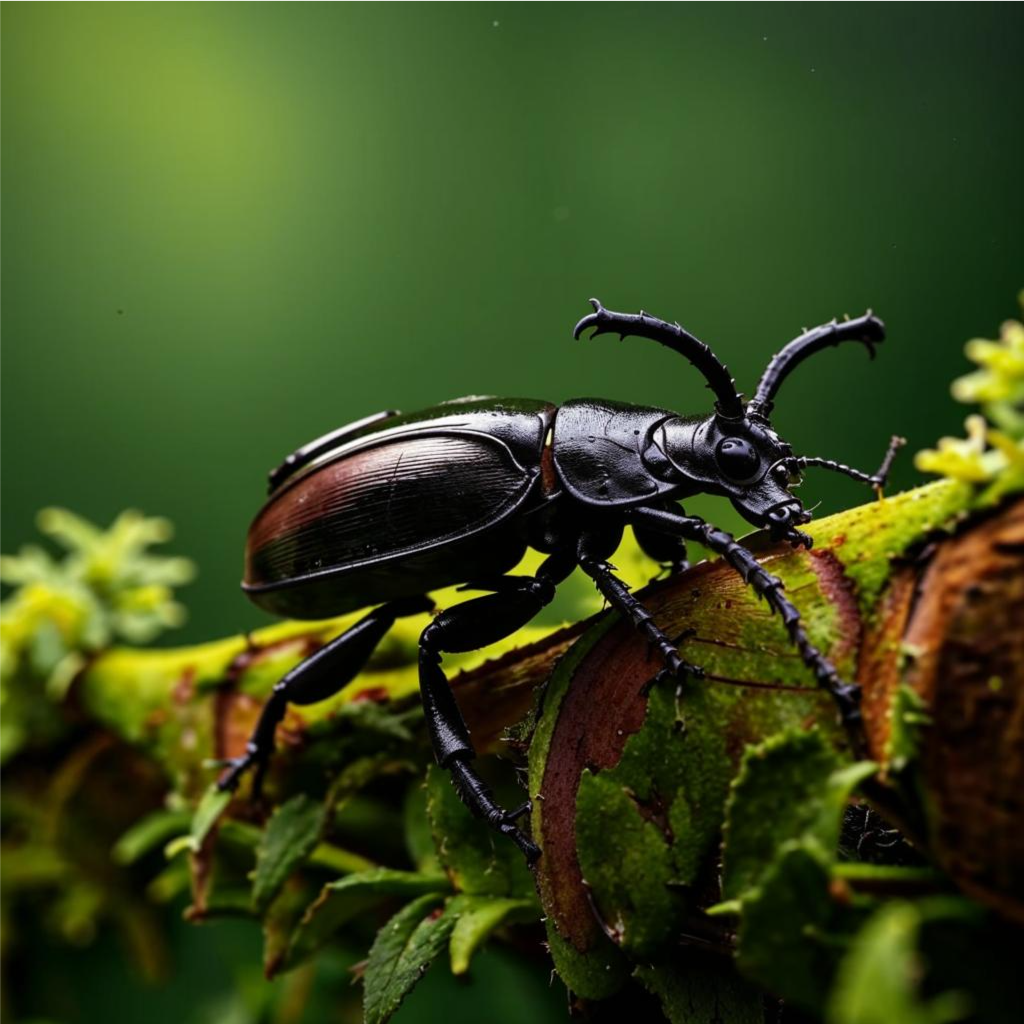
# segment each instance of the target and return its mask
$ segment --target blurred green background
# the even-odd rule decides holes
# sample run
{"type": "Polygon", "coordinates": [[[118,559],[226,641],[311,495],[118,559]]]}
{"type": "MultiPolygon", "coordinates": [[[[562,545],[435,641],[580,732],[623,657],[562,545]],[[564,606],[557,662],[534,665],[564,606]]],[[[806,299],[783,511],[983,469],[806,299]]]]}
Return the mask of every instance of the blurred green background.
{"type": "MultiPolygon", "coordinates": [[[[748,390],[773,351],[805,326],[871,306],[888,322],[889,340],[875,365],[852,351],[821,358],[788,383],[775,421],[798,449],[874,469],[891,432],[905,433],[915,449],[961,427],[947,382],[964,371],[963,340],[996,332],[1023,280],[1021,8],[1007,4],[217,4],[3,4],[3,550],[32,539],[36,509],[58,503],[104,523],[127,505],[170,516],[180,528],[175,549],[198,560],[201,577],[185,594],[192,620],[172,641],[207,639],[264,621],[236,589],[246,526],[263,499],[266,471],[294,447],[347,421],[387,407],[409,410],[472,392],[562,399],[593,394],[692,412],[709,407],[702,380],[677,358],[646,343],[572,343],[569,332],[592,294],[620,310],[641,307],[683,324],[713,345],[748,390]]],[[[151,1021],[234,1020],[226,1010],[194,1009],[256,961],[256,935],[240,937],[234,969],[187,971],[145,1015],[151,1021]]],[[[97,948],[89,955],[91,986],[68,978],[109,1019],[139,1020],[144,1014],[130,998],[121,1017],[108,995],[121,984],[116,949],[97,948]]],[[[819,474],[805,484],[804,498],[834,509],[865,497],[851,482],[819,474]]],[[[441,982],[417,991],[403,1014],[427,1020],[431,1007],[465,1005],[441,982]]],[[[480,964],[499,1007],[523,986],[497,956],[480,964]]],[[[234,948],[210,930],[186,933],[179,947],[234,948]]],[[[692,507],[733,529],[740,525],[730,507],[702,501],[692,507]]],[[[897,487],[917,478],[907,457],[894,473],[897,487]]],[[[95,1019],[42,1001],[37,1012],[95,1019]]],[[[561,1017],[561,994],[533,993],[561,1017]]]]}

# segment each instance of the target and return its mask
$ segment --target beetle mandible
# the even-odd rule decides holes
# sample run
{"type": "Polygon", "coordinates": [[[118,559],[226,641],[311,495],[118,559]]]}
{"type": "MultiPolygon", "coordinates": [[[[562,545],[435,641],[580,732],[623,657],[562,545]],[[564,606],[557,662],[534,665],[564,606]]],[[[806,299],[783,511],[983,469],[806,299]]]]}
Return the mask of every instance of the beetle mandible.
{"type": "Polygon", "coordinates": [[[501,808],[474,769],[472,740],[441,666],[443,654],[479,649],[514,633],[553,599],[557,587],[577,566],[592,579],[607,602],[646,636],[665,663],[657,677],[702,679],[701,667],[687,663],[608,562],[628,524],[643,551],[674,573],[686,568],[686,541],[693,540],[721,556],[780,616],[795,647],[820,686],[831,693],[854,746],[861,748],[859,693],[809,641],[797,609],[783,594],[781,581],[766,571],[729,533],[685,512],[676,502],[701,492],[728,497],[747,521],[794,545],[810,546],[810,539],[797,528],[812,518],[792,491],[804,467],[825,467],[881,489],[902,439],[894,437],[876,474],[865,474],[829,459],[797,457],[769,423],[776,393],[793,368],[822,349],[854,340],[870,350],[884,339],[884,324],[873,314],[823,325],[799,335],[770,360],[750,401],[745,403],[726,367],[707,346],[678,325],[645,314],[614,313],[592,298],[593,311],[576,325],[574,337],[612,333],[651,339],[681,354],[703,374],[717,401],[710,416],[680,416],[668,410],[583,398],[560,405],[526,399],[464,398],[409,415],[387,411],[350,424],[302,447],[270,473],[270,496],[248,531],[243,589],[257,605],[278,615],[317,620],[374,604],[379,606],[286,674],[274,688],[242,756],[230,760],[218,786],[233,790],[245,770],[256,768],[253,790],[257,794],[273,748],[275,730],[289,703],[311,704],[333,695],[359,672],[396,618],[433,609],[427,592],[454,584],[488,593],[439,612],[420,634],[419,654],[420,693],[435,757],[472,813],[515,842],[531,862],[540,850],[515,823],[529,811],[529,801],[512,811],[501,808]],[[508,575],[529,547],[547,556],[534,577],[508,575]]]}

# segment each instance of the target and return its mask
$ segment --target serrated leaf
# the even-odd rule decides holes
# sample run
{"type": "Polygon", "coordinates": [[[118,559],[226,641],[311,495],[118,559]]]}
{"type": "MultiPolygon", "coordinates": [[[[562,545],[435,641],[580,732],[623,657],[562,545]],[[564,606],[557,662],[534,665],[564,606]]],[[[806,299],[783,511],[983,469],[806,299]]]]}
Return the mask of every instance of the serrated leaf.
{"type": "Polygon", "coordinates": [[[740,772],[731,787],[726,809],[722,893],[725,899],[737,898],[756,884],[773,861],[783,843],[806,835],[812,837],[827,852],[836,850],[843,811],[855,785],[873,773],[876,767],[868,761],[844,767],[831,744],[816,729],[781,733],[746,751],[740,772]]]}
{"type": "Polygon", "coordinates": [[[739,977],[731,962],[720,957],[690,952],[674,962],[640,966],[634,974],[647,990],[659,998],[664,1015],[671,1024],[763,1024],[765,1019],[763,994],[739,977]]]}
{"type": "Polygon", "coordinates": [[[711,695],[697,688],[687,695],[686,728],[681,727],[680,710],[673,687],[661,686],[651,690],[642,728],[627,739],[618,765],[598,772],[582,771],[576,804],[575,829],[579,864],[605,928],[629,955],[648,958],[667,939],[682,907],[682,887],[693,884],[701,863],[717,843],[728,783],[733,769],[721,730],[721,712],[711,695]]]}
{"type": "Polygon", "coordinates": [[[316,900],[310,905],[292,936],[286,964],[291,967],[313,954],[343,925],[366,909],[393,897],[411,897],[442,893],[450,889],[447,877],[440,873],[418,873],[379,868],[349,875],[326,885],[316,900]]]}
{"type": "Polygon", "coordinates": [[[198,852],[207,836],[232,799],[232,793],[228,791],[220,791],[214,783],[204,793],[192,817],[189,846],[192,852],[198,852]]]}
{"type": "Polygon", "coordinates": [[[595,912],[602,916],[604,928],[622,949],[635,956],[649,956],[667,935],[677,915],[677,902],[668,887],[674,876],[670,847],[665,835],[655,823],[643,818],[630,795],[609,772],[594,774],[585,770],[581,779],[577,802],[576,829],[580,866],[587,884],[594,893],[595,912]]]}
{"type": "Polygon", "coordinates": [[[440,910],[439,905],[443,897],[439,894],[429,894],[416,899],[391,918],[379,932],[370,951],[364,976],[364,1024],[385,1024],[399,1007],[406,996],[425,973],[430,964],[444,947],[456,922],[457,914],[440,910]]]}
{"type": "Polygon", "coordinates": [[[818,1014],[822,1012],[829,986],[845,943],[860,925],[871,902],[859,899],[843,887],[838,892],[831,886],[830,858],[814,839],[806,838],[784,844],[757,887],[745,894],[738,934],[737,964],[743,975],[789,1002],[818,1014]]]}
{"type": "Polygon", "coordinates": [[[829,1001],[828,1024],[890,1024],[893,1020],[903,1024],[946,1024],[964,1017],[969,1005],[968,1000],[958,992],[946,992],[927,1001],[921,997],[922,962],[918,950],[918,935],[922,921],[920,906],[898,900],[884,906],[871,917],[856,936],[840,966],[829,1001]]]}
{"type": "Polygon", "coordinates": [[[427,806],[438,856],[457,889],[464,893],[518,896],[530,895],[534,892],[533,880],[522,855],[513,843],[493,831],[486,823],[474,818],[455,792],[447,772],[432,764],[427,772],[427,806]]]}
{"type": "Polygon", "coordinates": [[[252,904],[255,911],[260,914],[273,899],[289,875],[316,847],[326,819],[326,806],[304,794],[298,794],[279,807],[272,816],[262,837],[257,852],[257,859],[252,890],[252,904]]]}
{"type": "Polygon", "coordinates": [[[539,907],[535,900],[484,896],[462,896],[459,902],[459,915],[450,938],[449,949],[452,974],[463,975],[469,968],[471,960],[475,952],[497,928],[506,923],[514,921],[536,920],[540,915],[539,907]]]}

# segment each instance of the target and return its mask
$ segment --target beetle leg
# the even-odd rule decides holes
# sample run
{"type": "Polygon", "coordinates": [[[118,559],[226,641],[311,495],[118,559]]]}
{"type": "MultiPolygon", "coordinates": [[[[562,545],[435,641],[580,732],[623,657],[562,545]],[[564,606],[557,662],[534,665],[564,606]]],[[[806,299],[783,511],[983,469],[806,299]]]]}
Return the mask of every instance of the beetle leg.
{"type": "Polygon", "coordinates": [[[662,572],[655,578],[672,577],[687,570],[690,566],[685,541],[681,538],[645,528],[641,526],[634,526],[633,532],[639,547],[649,558],[661,564],[662,572]]]}
{"type": "Polygon", "coordinates": [[[680,656],[676,644],[658,627],[649,611],[631,592],[626,584],[614,575],[613,567],[603,560],[592,557],[587,552],[587,542],[585,537],[580,546],[580,568],[595,581],[598,589],[611,606],[631,622],[637,630],[643,633],[665,662],[665,670],[655,677],[655,681],[667,675],[680,679],[688,676],[700,680],[704,675],[703,669],[686,661],[680,656]]]}
{"type": "Polygon", "coordinates": [[[701,519],[652,508],[638,508],[631,513],[632,518],[652,528],[674,533],[695,541],[720,555],[760,597],[764,597],[772,611],[778,613],[792,642],[804,663],[813,673],[819,685],[832,695],[854,751],[859,756],[864,753],[865,747],[860,708],[860,689],[858,685],[843,681],[830,661],[811,643],[803,626],[799,611],[783,594],[783,583],[779,578],[767,572],[757,561],[751,552],[741,545],[728,533],[715,527],[701,519]]]}
{"type": "Polygon", "coordinates": [[[362,669],[380,641],[398,617],[428,612],[433,609],[433,603],[429,598],[421,596],[393,601],[375,609],[288,672],[275,686],[263,709],[243,755],[229,760],[226,771],[217,782],[220,790],[234,790],[245,771],[255,768],[253,795],[258,797],[266,769],[273,751],[276,727],[285,715],[288,704],[306,705],[321,701],[337,693],[362,669]]]}
{"type": "Polygon", "coordinates": [[[441,665],[441,654],[476,650],[509,636],[528,622],[554,597],[556,585],[569,575],[575,565],[575,557],[557,552],[544,562],[535,577],[503,577],[499,580],[474,582],[474,588],[494,590],[491,594],[469,600],[439,613],[423,632],[420,643],[420,689],[427,724],[437,763],[450,772],[456,791],[473,815],[486,821],[497,831],[513,840],[531,863],[541,854],[538,848],[513,822],[529,810],[529,802],[513,811],[507,811],[498,805],[489,789],[470,764],[475,755],[469,732],[441,665]]]}

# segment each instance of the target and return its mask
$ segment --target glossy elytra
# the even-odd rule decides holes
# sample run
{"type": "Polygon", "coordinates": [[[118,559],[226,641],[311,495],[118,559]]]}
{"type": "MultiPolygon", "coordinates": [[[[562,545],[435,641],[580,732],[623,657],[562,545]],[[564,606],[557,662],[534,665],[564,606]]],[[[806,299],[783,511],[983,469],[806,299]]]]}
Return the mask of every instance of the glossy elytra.
{"type": "Polygon", "coordinates": [[[782,584],[728,533],[684,512],[678,502],[701,492],[727,497],[748,521],[778,539],[811,546],[798,527],[811,517],[792,490],[805,466],[825,467],[881,488],[901,439],[894,437],[877,473],[865,474],[828,459],[798,457],[770,426],[772,407],[781,384],[798,364],[827,347],[850,341],[863,343],[871,353],[884,336],[883,322],[870,314],[808,330],[772,357],[750,401],[745,403],[728,371],[709,347],[678,326],[647,315],[614,313],[591,299],[595,311],[578,322],[573,335],[614,333],[649,338],[681,354],[703,374],[716,399],[712,413],[697,416],[597,399],[577,399],[558,406],[541,400],[464,398],[409,415],[387,412],[359,420],[299,449],[270,474],[271,495],[250,526],[243,588],[256,604],[279,615],[317,620],[375,604],[374,610],[292,670],[275,687],[242,757],[231,760],[218,785],[233,789],[245,770],[255,766],[257,793],[287,704],[308,704],[326,699],[356,675],[396,618],[432,609],[427,593],[456,583],[486,593],[438,613],[421,634],[419,664],[421,695],[435,756],[472,812],[512,839],[532,861],[540,851],[515,822],[529,810],[528,802],[510,812],[500,807],[474,770],[471,738],[441,667],[442,654],[479,649],[514,633],[552,600],[557,586],[578,566],[591,577],[608,603],[644,633],[665,662],[660,676],[703,678],[701,668],[687,663],[607,562],[629,524],[643,550],[673,573],[687,567],[685,541],[692,540],[721,555],[781,617],[800,656],[820,685],[832,694],[854,744],[860,744],[859,693],[809,641],[795,606],[782,594],[782,584]],[[547,556],[534,577],[507,575],[530,547],[547,556]]]}

